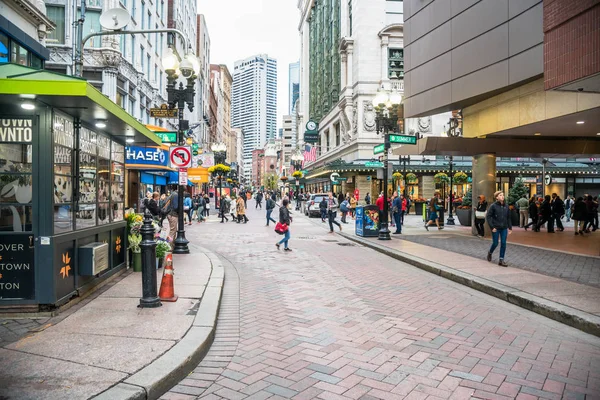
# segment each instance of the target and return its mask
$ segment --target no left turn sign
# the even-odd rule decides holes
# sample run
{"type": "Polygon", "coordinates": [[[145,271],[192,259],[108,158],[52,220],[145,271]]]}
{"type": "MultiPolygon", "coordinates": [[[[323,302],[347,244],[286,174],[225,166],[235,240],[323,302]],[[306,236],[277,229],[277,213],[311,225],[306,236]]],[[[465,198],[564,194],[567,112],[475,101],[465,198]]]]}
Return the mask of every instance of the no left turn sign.
{"type": "Polygon", "coordinates": [[[178,146],[176,147],[171,147],[169,156],[170,160],[172,166],[178,168],[189,168],[191,164],[191,152],[190,147],[186,146],[178,146]]]}

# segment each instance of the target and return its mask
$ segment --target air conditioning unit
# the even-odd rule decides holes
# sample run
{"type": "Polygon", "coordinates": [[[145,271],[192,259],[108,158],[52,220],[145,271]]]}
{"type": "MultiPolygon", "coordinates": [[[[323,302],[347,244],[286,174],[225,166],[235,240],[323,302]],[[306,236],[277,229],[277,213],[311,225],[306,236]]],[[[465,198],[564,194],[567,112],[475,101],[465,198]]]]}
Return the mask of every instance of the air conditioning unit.
{"type": "Polygon", "coordinates": [[[78,265],[79,274],[83,276],[94,276],[109,268],[109,246],[107,243],[95,242],[79,247],[78,251],[79,255],[79,267],[78,265]]]}

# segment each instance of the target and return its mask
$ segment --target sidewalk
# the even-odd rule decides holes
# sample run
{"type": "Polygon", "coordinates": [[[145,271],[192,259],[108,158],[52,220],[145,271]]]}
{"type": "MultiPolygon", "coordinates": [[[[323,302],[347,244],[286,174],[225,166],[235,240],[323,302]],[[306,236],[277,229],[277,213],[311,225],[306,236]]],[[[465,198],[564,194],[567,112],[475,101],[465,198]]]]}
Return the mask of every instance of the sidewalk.
{"type": "MultiPolygon", "coordinates": [[[[175,303],[163,302],[162,307],[151,309],[137,309],[141,295],[141,273],[131,273],[104,292],[65,318],[17,341],[0,347],[0,399],[85,399],[96,396],[102,399],[136,399],[157,398],[196,366],[212,342],[224,278],[223,266],[215,255],[190,244],[190,255],[174,255],[174,287],[179,299],[175,303]]],[[[162,269],[157,271],[159,287],[162,277],[162,269]]]]}
{"type": "MultiPolygon", "coordinates": [[[[381,241],[376,238],[366,238],[355,236],[353,226],[349,226],[340,235],[386,254],[396,259],[507,301],[600,337],[600,288],[586,285],[513,267],[504,268],[497,265],[498,253],[494,254],[494,263],[490,263],[482,258],[476,258],[458,253],[469,248],[456,247],[453,252],[432,247],[402,239],[404,235],[395,236],[389,241],[381,241]]],[[[440,234],[435,240],[442,242],[449,238],[440,234]]],[[[593,268],[598,270],[598,262],[593,268]]]]}

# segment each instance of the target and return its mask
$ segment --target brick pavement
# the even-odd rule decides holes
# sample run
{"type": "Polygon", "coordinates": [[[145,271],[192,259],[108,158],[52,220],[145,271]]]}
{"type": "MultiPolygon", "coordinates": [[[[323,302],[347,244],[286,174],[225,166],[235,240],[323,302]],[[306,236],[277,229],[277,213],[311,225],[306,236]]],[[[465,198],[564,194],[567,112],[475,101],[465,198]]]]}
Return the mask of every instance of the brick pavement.
{"type": "Polygon", "coordinates": [[[215,341],[208,354],[195,370],[161,399],[279,399],[283,398],[304,399],[470,399],[595,399],[600,398],[600,339],[412,267],[360,246],[338,246],[350,243],[338,236],[326,234],[323,228],[300,218],[292,225],[291,253],[278,252],[273,245],[278,236],[262,225],[263,219],[249,204],[250,223],[246,225],[209,223],[195,226],[187,232],[188,238],[216,252],[231,262],[226,268],[226,283],[215,341]]]}
{"type": "MultiPolygon", "coordinates": [[[[525,246],[510,243],[507,245],[506,260],[511,266],[592,286],[600,287],[600,257],[589,257],[544,249],[525,246]]],[[[476,237],[453,234],[436,233],[429,235],[402,235],[401,239],[478,258],[484,259],[491,243],[489,240],[484,240],[476,237]]],[[[595,238],[585,238],[593,240],[595,238]]]]}

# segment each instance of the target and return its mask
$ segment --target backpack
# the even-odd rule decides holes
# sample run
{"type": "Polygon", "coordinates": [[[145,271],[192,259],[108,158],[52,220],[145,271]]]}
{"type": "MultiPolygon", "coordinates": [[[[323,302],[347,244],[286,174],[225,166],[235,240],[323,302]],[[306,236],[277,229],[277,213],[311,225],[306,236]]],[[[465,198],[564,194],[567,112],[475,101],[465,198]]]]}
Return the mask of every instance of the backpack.
{"type": "Polygon", "coordinates": [[[266,206],[267,210],[270,210],[275,208],[273,200],[270,198],[268,198],[266,202],[266,206]]]}
{"type": "Polygon", "coordinates": [[[161,209],[161,211],[160,209],[162,215],[165,216],[169,214],[173,211],[173,198],[174,194],[171,194],[167,200],[166,199],[165,203],[161,209]]]}
{"type": "Polygon", "coordinates": [[[348,206],[349,204],[347,200],[344,200],[340,205],[340,210],[343,212],[347,212],[348,210],[348,206]]]}

